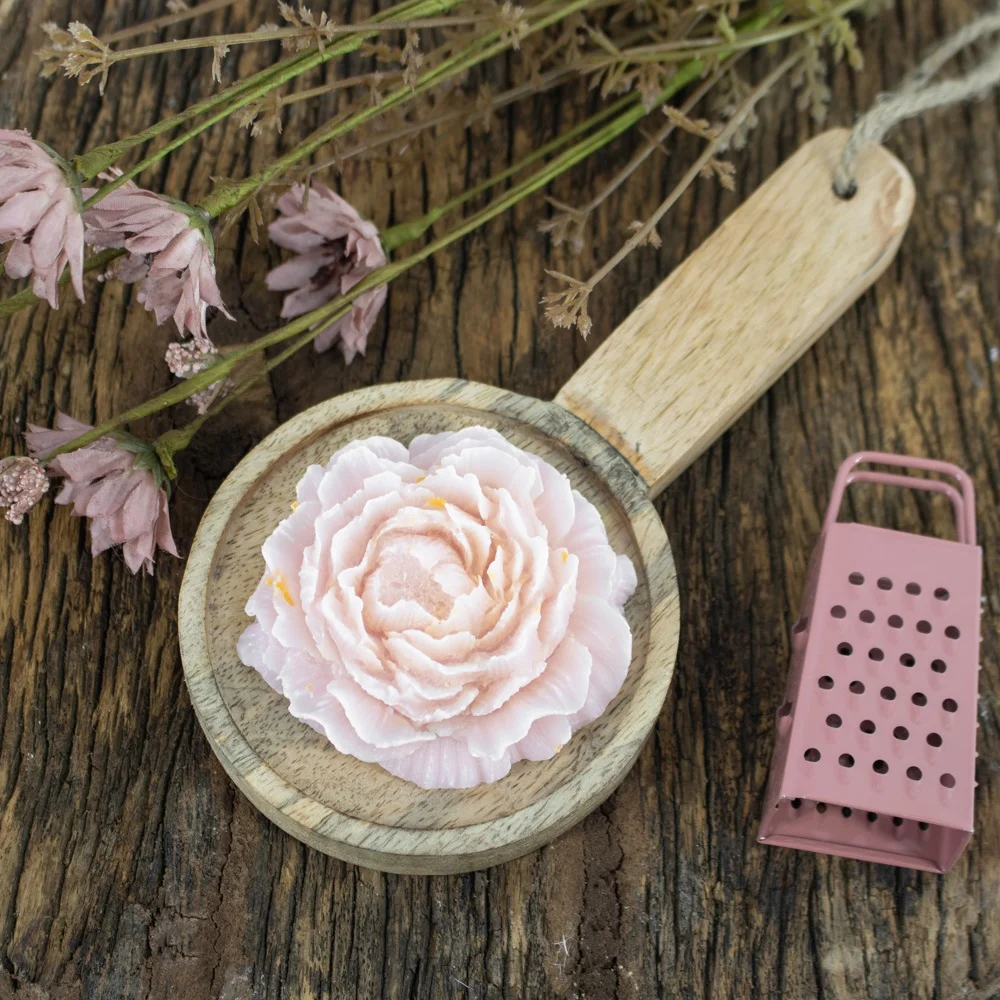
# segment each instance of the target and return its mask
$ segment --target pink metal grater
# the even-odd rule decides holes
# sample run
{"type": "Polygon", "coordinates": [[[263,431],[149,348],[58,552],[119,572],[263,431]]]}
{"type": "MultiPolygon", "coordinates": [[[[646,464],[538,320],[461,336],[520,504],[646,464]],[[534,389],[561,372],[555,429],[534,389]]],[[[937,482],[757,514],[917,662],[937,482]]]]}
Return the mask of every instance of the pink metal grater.
{"type": "Polygon", "coordinates": [[[965,472],[950,463],[861,451],[847,459],[839,469],[819,541],[812,555],[802,615],[793,628],[792,655],[784,703],[777,713],[777,740],[759,842],[938,872],[949,870],[970,838],[973,829],[980,627],[981,551],[975,540],[974,488],[965,472]],[[861,524],[836,521],[845,489],[857,481],[939,492],[949,498],[955,511],[957,542],[861,524]],[[942,474],[957,483],[858,469],[869,462],[942,474]]]}

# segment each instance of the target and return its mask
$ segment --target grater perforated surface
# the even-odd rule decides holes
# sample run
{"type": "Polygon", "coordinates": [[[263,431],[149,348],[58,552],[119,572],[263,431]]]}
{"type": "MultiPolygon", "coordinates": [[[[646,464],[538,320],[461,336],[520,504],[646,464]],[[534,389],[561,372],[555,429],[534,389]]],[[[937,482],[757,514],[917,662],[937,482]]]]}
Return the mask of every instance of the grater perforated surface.
{"type": "MultiPolygon", "coordinates": [[[[760,838],[764,842],[936,870],[949,868],[972,831],[977,711],[981,552],[975,545],[829,519],[814,556],[804,614],[793,630],[793,655],[786,700],[778,717],[778,745],[760,838]]],[[[887,459],[855,456],[848,463],[887,459]]],[[[841,476],[840,493],[852,479],[841,476]]]]}

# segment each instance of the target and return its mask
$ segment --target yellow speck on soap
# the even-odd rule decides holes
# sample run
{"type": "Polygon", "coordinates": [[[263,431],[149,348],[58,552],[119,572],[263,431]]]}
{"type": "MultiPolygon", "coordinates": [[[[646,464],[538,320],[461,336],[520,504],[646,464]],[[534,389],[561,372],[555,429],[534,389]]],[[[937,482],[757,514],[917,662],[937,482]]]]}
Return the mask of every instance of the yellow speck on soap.
{"type": "Polygon", "coordinates": [[[437,509],[444,509],[446,505],[446,502],[443,498],[435,496],[430,498],[427,502],[427,506],[437,509]]]}
{"type": "Polygon", "coordinates": [[[555,751],[556,753],[560,752],[563,748],[564,745],[560,745],[562,744],[556,746],[555,751]]]}
{"type": "Polygon", "coordinates": [[[278,591],[290,606],[294,606],[294,601],[288,588],[281,574],[277,576],[267,575],[264,580],[265,585],[272,586],[278,591]]]}
{"type": "Polygon", "coordinates": [[[298,501],[293,501],[290,505],[290,509],[293,511],[297,510],[300,505],[298,501]]]}
{"type": "Polygon", "coordinates": [[[312,685],[311,684],[307,684],[306,686],[306,690],[309,691],[313,690],[312,689],[312,685]]]}
{"type": "Polygon", "coordinates": [[[420,477],[416,479],[416,483],[418,484],[423,482],[426,478],[426,476],[420,476],[420,477]]]}
{"type": "Polygon", "coordinates": [[[561,552],[561,558],[564,563],[568,562],[569,553],[567,549],[563,548],[561,552]]]}

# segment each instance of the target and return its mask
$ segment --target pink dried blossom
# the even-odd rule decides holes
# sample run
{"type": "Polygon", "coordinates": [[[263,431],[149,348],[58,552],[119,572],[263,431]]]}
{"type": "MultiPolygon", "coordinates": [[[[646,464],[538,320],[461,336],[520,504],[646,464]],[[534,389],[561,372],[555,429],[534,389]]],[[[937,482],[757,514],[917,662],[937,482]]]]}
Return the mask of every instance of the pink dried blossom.
{"type": "Polygon", "coordinates": [[[84,226],[78,199],[60,166],[49,152],[22,130],[0,130],[0,243],[15,241],[6,258],[6,273],[13,278],[23,278],[33,274],[32,289],[37,296],[46,300],[54,308],[58,308],[58,282],[64,269],[68,264],[74,290],[80,300],[84,300],[83,281],[84,226]]]}
{"type": "MultiPolygon", "coordinates": [[[[277,207],[283,215],[269,226],[269,236],[278,245],[296,252],[297,256],[273,269],[267,276],[267,285],[272,290],[287,291],[281,313],[283,318],[292,318],[308,313],[347,292],[371,272],[386,263],[377,227],[361,217],[349,203],[321,183],[309,189],[297,183],[277,201],[277,207]]],[[[368,334],[386,298],[386,289],[383,285],[361,293],[345,316],[325,325],[314,341],[315,351],[322,352],[339,340],[345,361],[349,363],[359,353],[364,354],[368,334]]]]}
{"type": "Polygon", "coordinates": [[[599,717],[621,689],[631,662],[632,635],[622,608],[638,583],[632,562],[612,548],[599,512],[549,463],[516,447],[494,430],[474,426],[457,432],[416,436],[408,447],[384,436],[355,441],[336,452],[325,466],[311,465],[297,486],[297,504],[262,546],[266,571],[245,609],[256,619],[238,640],[238,655],[289,701],[289,712],[326,736],[336,748],[426,788],[469,786],[502,778],[516,761],[549,759],[579,730],[599,717]]]}
{"type": "Polygon", "coordinates": [[[0,508],[6,508],[6,519],[14,525],[21,525],[25,513],[32,508],[47,491],[49,487],[49,481],[44,469],[40,463],[29,457],[18,456],[0,459],[0,508]]]}
{"type": "MultiPolygon", "coordinates": [[[[66,478],[55,503],[73,505],[73,514],[91,518],[92,553],[96,555],[115,545],[122,545],[126,564],[134,574],[143,566],[148,573],[152,572],[156,547],[172,555],[178,555],[170,526],[166,492],[158,485],[150,468],[138,465],[143,452],[127,450],[114,437],[106,436],[87,446],[59,455],[47,463],[49,472],[66,478]]],[[[25,436],[30,454],[40,458],[92,428],[62,413],[58,413],[55,431],[30,424],[25,436]]]]}
{"type": "MultiPolygon", "coordinates": [[[[196,342],[174,342],[168,345],[165,359],[171,373],[180,378],[188,379],[212,366],[218,360],[219,354],[217,348],[210,344],[206,347],[196,342]]],[[[227,377],[216,382],[188,397],[187,402],[196,407],[198,414],[204,414],[210,405],[218,399],[226,395],[233,385],[233,380],[227,377]]]]}
{"type": "MultiPolygon", "coordinates": [[[[214,306],[229,318],[217,286],[212,251],[195,217],[175,204],[129,181],[95,204],[85,215],[87,243],[98,248],[125,248],[128,254],[114,262],[108,274],[127,282],[143,281],[137,298],[162,323],[172,316],[182,335],[189,333],[200,345],[211,346],[206,331],[207,306],[214,306]]],[[[113,180],[121,171],[101,175],[103,180],[113,180]]]]}

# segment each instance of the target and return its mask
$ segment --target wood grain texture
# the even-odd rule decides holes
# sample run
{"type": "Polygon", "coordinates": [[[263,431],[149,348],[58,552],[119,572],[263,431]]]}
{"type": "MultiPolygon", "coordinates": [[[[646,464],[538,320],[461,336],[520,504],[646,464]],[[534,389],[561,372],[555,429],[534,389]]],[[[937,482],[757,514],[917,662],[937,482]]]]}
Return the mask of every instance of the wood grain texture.
{"type": "Polygon", "coordinates": [[[746,411],[889,266],[904,234],[914,203],[914,185],[904,166],[882,147],[867,147],[857,162],[857,193],[849,201],[836,196],[831,186],[836,164],[850,132],[833,129],[809,141],[789,158],[712,236],[669,275],[614,332],[560,391],[555,400],[596,429],[631,461],[656,496],[746,411]]]}
{"type": "MultiPolygon", "coordinates": [[[[682,625],[674,683],[651,739],[609,802],[548,847],[517,861],[468,876],[382,876],[312,851],[271,824],[235,789],[200,730],[183,683],[174,616],[183,564],[165,558],[153,579],[131,577],[119,557],[90,558],[84,527],[64,509],[45,506],[0,540],[0,996],[29,1000],[204,1000],[631,998],[992,998],[1000,994],[1000,751],[997,546],[1000,541],[1000,286],[1000,105],[995,97],[899,127],[888,143],[913,175],[918,196],[911,225],[890,270],[729,432],[660,496],[678,571],[682,625]],[[860,446],[935,455],[969,469],[977,488],[985,570],[976,837],[946,877],[755,845],[790,649],[789,632],[838,462],[860,446]]],[[[221,479],[280,422],[339,392],[401,379],[462,377],[548,400],[635,306],[817,129],[784,90],[763,102],[760,125],[738,154],[735,194],[700,181],[663,222],[663,248],[637,253],[591,300],[595,332],[586,344],[539,319],[546,267],[584,277],[619,247],[627,223],[648,213],[676,182],[700,147],[686,136],[596,213],[580,256],[552,247],[534,229],[542,203],[527,204],[396,283],[366,356],[347,368],[335,354],[299,357],[183,455],[172,521],[183,552],[221,479]]],[[[0,327],[0,452],[19,451],[24,421],[48,422],[57,406],[89,421],[129,405],[169,382],[157,358],[172,335],[155,327],[127,288],[88,284],[88,302],[19,315],[0,327]]],[[[27,53],[42,41],[41,22],[80,19],[106,33],[164,9],[154,0],[0,0],[0,123],[25,127],[65,151],[120,136],[210,92],[210,53],[116,68],[107,101],[69,81],[42,81],[27,53]]],[[[348,182],[351,198],[381,224],[411,218],[534,149],[590,99],[583,90],[547,96],[497,118],[490,138],[442,144],[436,170],[415,163],[390,199],[383,191],[389,164],[363,165],[348,182]]],[[[957,0],[898,0],[895,9],[857,26],[867,71],[833,73],[831,123],[844,126],[915,65],[924,50],[986,5],[957,0]]],[[[334,109],[293,105],[282,136],[251,141],[242,129],[213,130],[144,180],[179,197],[204,194],[212,177],[254,170],[334,109]]],[[[278,302],[261,284],[276,256],[232,230],[220,244],[220,281],[237,321],[211,324],[219,343],[238,343],[278,324],[278,302]]],[[[844,514],[911,530],[945,529],[948,515],[932,504],[860,488],[844,514]]],[[[560,202],[582,203],[640,140],[634,135],[553,187],[560,202]]],[[[210,19],[233,31],[275,16],[271,5],[250,0],[210,19]]],[[[258,69],[264,56],[248,47],[230,53],[225,73],[258,69]]],[[[780,55],[763,54],[745,63],[758,80],[780,55]]],[[[503,65],[470,80],[503,87],[503,65]]]]}
{"type": "Polygon", "coordinates": [[[311,846],[341,859],[387,871],[439,874],[474,871],[525,855],[569,829],[607,798],[630,769],[661,710],[673,672],[679,626],[676,579],[667,537],[642,480],[606,441],[560,407],[492,387],[456,380],[431,380],[377,386],[342,395],[311,408],[281,426],[240,463],[211,500],[191,548],[180,596],[178,628],[188,694],[211,744],[233,780],[271,820],[311,846]],[[503,780],[469,789],[427,790],[335,750],[329,741],[289,714],[287,701],[236,656],[236,642],[248,623],[244,608],[264,572],[260,546],[286,516],[296,485],[310,465],[322,463],[353,439],[384,435],[408,444],[417,434],[433,434],[478,425],[496,429],[517,446],[542,456],[566,475],[601,514],[614,550],[630,556],[640,581],[625,610],[633,636],[633,656],[625,685],[601,718],[577,733],[551,761],[520,761],[503,780]]]}

